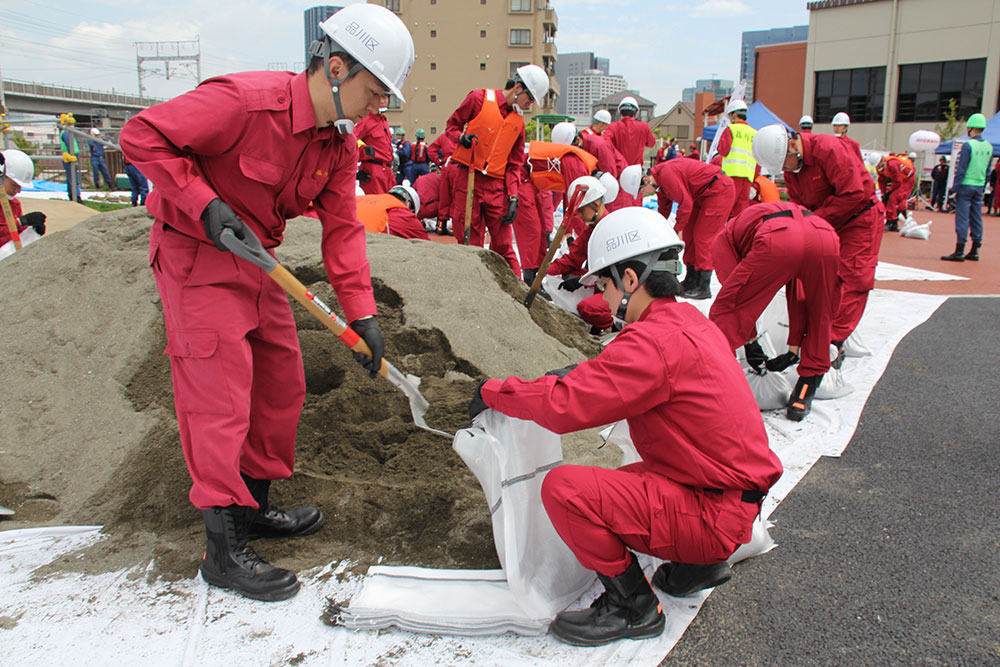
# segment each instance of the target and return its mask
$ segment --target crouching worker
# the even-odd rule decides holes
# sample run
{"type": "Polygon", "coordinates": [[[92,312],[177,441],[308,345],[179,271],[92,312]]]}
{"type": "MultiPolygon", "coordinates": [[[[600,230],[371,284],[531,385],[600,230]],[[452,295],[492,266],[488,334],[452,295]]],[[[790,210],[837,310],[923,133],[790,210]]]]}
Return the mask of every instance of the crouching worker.
{"type": "Polygon", "coordinates": [[[516,418],[531,420],[559,434],[625,420],[642,461],[614,470],[596,467],[563,465],[549,471],[542,486],[542,500],[553,526],[584,567],[595,571],[606,590],[587,610],[560,612],[550,626],[550,632],[563,642],[591,647],[623,638],[641,639],[660,635],[665,623],[660,605],[633,552],[646,553],[672,562],[657,570],[652,583],[668,594],[681,596],[722,583],[731,576],[725,560],[751,538],[752,525],[764,496],[781,474],[781,463],[771,450],[757,404],[723,333],[691,304],[678,302],[681,241],[658,212],[631,206],[609,214],[597,224],[589,240],[587,279],[594,276],[611,310],[628,324],[597,358],[529,381],[514,377],[479,384],[469,408],[472,417],[489,407],[516,418]]]}
{"type": "MultiPolygon", "coordinates": [[[[29,156],[23,152],[15,149],[8,149],[0,153],[0,173],[3,173],[3,194],[7,199],[18,234],[32,227],[38,236],[44,235],[46,230],[46,214],[37,211],[24,214],[20,202],[16,197],[23,187],[31,187],[34,170],[33,162],[29,156]]],[[[7,220],[2,209],[0,209],[0,248],[14,239],[10,230],[11,224],[7,220]]]]}
{"type": "Polygon", "coordinates": [[[839,237],[826,221],[796,204],[779,202],[751,206],[729,222],[712,244],[712,256],[723,287],[710,309],[709,317],[720,328],[734,350],[744,344],[748,364],[761,374],[766,370],[780,372],[797,362],[799,378],[787,404],[786,417],[799,422],[810,412],[813,396],[830,366],[831,326],[840,303],[839,260],[839,237]],[[785,286],[789,317],[788,352],[768,360],[756,339],[756,322],[781,286],[785,286]]]}
{"type": "Polygon", "coordinates": [[[402,238],[429,240],[427,232],[418,218],[421,206],[420,197],[414,188],[406,185],[391,187],[387,194],[380,194],[359,196],[357,200],[357,215],[367,231],[374,233],[386,233],[402,238]]]}

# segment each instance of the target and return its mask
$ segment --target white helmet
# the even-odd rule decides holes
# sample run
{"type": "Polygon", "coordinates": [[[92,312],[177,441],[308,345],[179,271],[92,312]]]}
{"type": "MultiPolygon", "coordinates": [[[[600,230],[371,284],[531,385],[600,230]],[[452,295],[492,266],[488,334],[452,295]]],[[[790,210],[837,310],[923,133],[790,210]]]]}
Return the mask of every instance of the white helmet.
{"type": "Polygon", "coordinates": [[[788,151],[789,134],[784,126],[780,124],[773,124],[760,129],[754,136],[752,142],[752,153],[755,160],[765,169],[772,174],[780,173],[783,169],[784,161],[788,151]]]}
{"type": "Polygon", "coordinates": [[[593,117],[594,120],[602,123],[609,124],[613,121],[610,112],[605,109],[601,109],[596,112],[593,117]]]}
{"type": "Polygon", "coordinates": [[[514,79],[515,83],[522,83],[536,103],[540,105],[548,92],[549,88],[549,78],[543,68],[533,64],[529,64],[517,68],[514,79]]]}
{"type": "Polygon", "coordinates": [[[841,125],[850,126],[850,117],[844,112],[839,112],[832,118],[832,125],[841,125]]]}
{"type": "Polygon", "coordinates": [[[409,205],[411,205],[413,214],[418,216],[421,202],[420,203],[420,198],[415,189],[410,186],[404,185],[396,185],[388,190],[388,194],[401,195],[404,200],[408,200],[409,205]]]}
{"type": "Polygon", "coordinates": [[[619,182],[622,190],[634,197],[638,196],[639,188],[640,190],[643,174],[641,165],[631,165],[623,169],[619,177],[619,182]]]}
{"type": "Polygon", "coordinates": [[[810,115],[805,115],[800,118],[799,122],[799,126],[807,125],[811,127],[814,123],[813,119],[810,115]]]}
{"type": "MultiPolygon", "coordinates": [[[[684,244],[665,218],[657,212],[643,207],[634,206],[617,210],[607,215],[595,227],[589,241],[586,278],[624,261],[633,259],[648,264],[658,258],[659,253],[670,248],[683,249],[684,244]]],[[[669,270],[674,273],[679,273],[681,268],[678,263],[667,266],[653,266],[654,270],[669,270]]]]}
{"type": "MultiPolygon", "coordinates": [[[[367,4],[352,4],[346,6],[318,25],[332,43],[331,51],[342,50],[351,56],[389,89],[401,102],[405,102],[402,87],[413,65],[415,57],[413,39],[406,27],[396,14],[382,6],[367,4]]],[[[315,42],[310,47],[310,55],[323,55],[322,50],[314,51],[315,42]]]]}
{"type": "Polygon", "coordinates": [[[616,200],[620,192],[620,187],[618,181],[611,173],[605,172],[601,172],[598,179],[605,189],[606,193],[604,198],[606,204],[613,202],[616,200]]]}
{"type": "Polygon", "coordinates": [[[868,164],[873,167],[877,167],[881,161],[883,156],[881,154],[872,152],[868,154],[867,159],[868,164]]]}
{"type": "Polygon", "coordinates": [[[913,160],[917,158],[917,154],[915,152],[911,152],[908,154],[908,158],[911,160],[913,160]]]}
{"type": "Polygon", "coordinates": [[[624,107],[631,107],[638,110],[639,106],[635,98],[631,96],[626,96],[619,102],[618,107],[619,112],[624,107]]]}
{"type": "Polygon", "coordinates": [[[742,100],[731,100],[728,105],[726,109],[726,115],[732,114],[732,113],[740,111],[747,111],[748,109],[746,103],[742,100]]]}
{"type": "Polygon", "coordinates": [[[606,188],[599,179],[589,175],[577,178],[570,184],[568,192],[570,196],[577,190],[578,186],[585,186],[587,190],[579,204],[580,207],[587,205],[604,198],[606,194],[606,188]]]}
{"type": "Polygon", "coordinates": [[[90,134],[93,136],[100,136],[101,132],[100,131],[97,127],[92,127],[90,130],[90,134]]]}
{"type": "Polygon", "coordinates": [[[559,123],[554,126],[551,132],[551,143],[572,144],[577,135],[577,130],[574,124],[570,122],[565,121],[559,123]]]}
{"type": "Polygon", "coordinates": [[[31,187],[34,173],[34,169],[32,161],[30,157],[22,151],[14,149],[9,149],[2,152],[5,162],[5,175],[23,188],[26,187],[31,187]]]}

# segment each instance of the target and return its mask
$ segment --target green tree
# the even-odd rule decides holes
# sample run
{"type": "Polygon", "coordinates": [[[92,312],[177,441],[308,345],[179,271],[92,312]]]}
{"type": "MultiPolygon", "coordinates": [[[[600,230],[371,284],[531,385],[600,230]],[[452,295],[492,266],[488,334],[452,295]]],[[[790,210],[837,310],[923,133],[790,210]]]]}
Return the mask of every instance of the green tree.
{"type": "MultiPolygon", "coordinates": [[[[21,151],[28,155],[32,155],[36,153],[38,149],[36,145],[27,139],[19,132],[12,132],[10,138],[16,149],[21,151]]],[[[38,161],[33,161],[34,167],[34,175],[36,178],[42,169],[38,161]]]]}
{"type": "Polygon", "coordinates": [[[964,134],[966,118],[958,116],[958,101],[954,98],[950,98],[948,102],[948,111],[945,112],[945,125],[935,124],[935,131],[940,137],[943,142],[964,134]]]}

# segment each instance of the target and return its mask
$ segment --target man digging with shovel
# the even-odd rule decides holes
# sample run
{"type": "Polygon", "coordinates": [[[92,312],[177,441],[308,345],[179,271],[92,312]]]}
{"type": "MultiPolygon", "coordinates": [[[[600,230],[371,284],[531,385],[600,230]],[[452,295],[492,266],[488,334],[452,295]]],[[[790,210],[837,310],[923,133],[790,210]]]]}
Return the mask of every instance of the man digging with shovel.
{"type": "Polygon", "coordinates": [[[181,442],[193,483],[189,499],[203,514],[208,539],[200,573],[207,582],[259,600],[283,600],[300,589],[295,573],[269,565],[248,542],[253,537],[288,537],[311,534],[322,526],[324,515],[312,505],[281,512],[267,502],[270,480],[289,477],[293,473],[295,434],[305,395],[304,371],[294,321],[284,290],[261,269],[227,251],[224,230],[244,241],[255,235],[270,252],[281,242],[286,220],[300,215],[312,200],[322,225],[322,252],[327,274],[351,325],[373,354],[357,358],[373,377],[381,365],[384,350],[365,252],[365,231],[355,214],[356,141],[351,133],[355,122],[376,111],[390,92],[403,100],[402,87],[414,60],[413,40],[401,20],[382,6],[351,4],[319,25],[324,36],[311,44],[308,71],[241,73],[210,79],[191,92],[145,110],[127,123],[121,134],[122,151],[158,185],[148,198],[148,209],[155,218],[150,237],[150,260],[163,306],[181,442]]]}

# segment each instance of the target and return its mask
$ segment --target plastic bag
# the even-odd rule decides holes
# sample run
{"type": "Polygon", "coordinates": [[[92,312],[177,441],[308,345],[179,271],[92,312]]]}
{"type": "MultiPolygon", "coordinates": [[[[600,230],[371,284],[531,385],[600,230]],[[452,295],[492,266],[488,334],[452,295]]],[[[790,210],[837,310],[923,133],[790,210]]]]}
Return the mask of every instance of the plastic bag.
{"type": "MultiPolygon", "coordinates": [[[[743,347],[737,349],[737,357],[743,368],[745,376],[760,410],[773,410],[785,408],[792,390],[792,386],[786,376],[780,372],[771,372],[764,369],[762,375],[748,365],[746,361],[743,347]]],[[[768,333],[763,333],[757,339],[768,358],[774,358],[777,354],[768,333]]]]}
{"type": "Polygon", "coordinates": [[[579,289],[572,291],[565,290],[558,287],[563,280],[561,276],[551,275],[546,275],[542,281],[542,288],[550,295],[552,304],[578,317],[577,305],[586,298],[596,293],[592,287],[582,286],[579,289]]]}
{"type": "Polygon", "coordinates": [[[930,228],[932,221],[922,224],[917,224],[913,219],[908,219],[906,224],[900,229],[900,234],[907,238],[911,238],[925,240],[929,239],[930,233],[930,228]]]}
{"type": "MultiPolygon", "coordinates": [[[[815,400],[826,400],[839,398],[853,392],[854,388],[844,380],[842,369],[838,369],[831,367],[824,377],[814,396],[815,400]]],[[[831,345],[830,349],[831,361],[835,360],[838,354],[837,346],[831,345]]]]}

